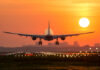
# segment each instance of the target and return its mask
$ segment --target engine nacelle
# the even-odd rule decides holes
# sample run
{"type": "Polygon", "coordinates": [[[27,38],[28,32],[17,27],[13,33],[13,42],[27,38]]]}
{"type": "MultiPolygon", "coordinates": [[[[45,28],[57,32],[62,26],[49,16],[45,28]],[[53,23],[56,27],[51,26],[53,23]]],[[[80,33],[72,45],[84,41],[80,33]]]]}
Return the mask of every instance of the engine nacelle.
{"type": "Polygon", "coordinates": [[[36,37],[32,37],[32,40],[36,40],[37,38],[36,37]]]}
{"type": "Polygon", "coordinates": [[[65,40],[65,37],[61,37],[61,40],[65,40]]]}

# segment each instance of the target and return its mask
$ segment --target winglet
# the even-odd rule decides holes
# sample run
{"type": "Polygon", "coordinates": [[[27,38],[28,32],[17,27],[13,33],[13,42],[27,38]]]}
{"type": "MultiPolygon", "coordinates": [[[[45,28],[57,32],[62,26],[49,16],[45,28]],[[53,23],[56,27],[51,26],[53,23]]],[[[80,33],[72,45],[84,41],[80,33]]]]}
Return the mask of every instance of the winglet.
{"type": "Polygon", "coordinates": [[[3,33],[11,34],[15,34],[15,33],[3,31],[3,33]]]}

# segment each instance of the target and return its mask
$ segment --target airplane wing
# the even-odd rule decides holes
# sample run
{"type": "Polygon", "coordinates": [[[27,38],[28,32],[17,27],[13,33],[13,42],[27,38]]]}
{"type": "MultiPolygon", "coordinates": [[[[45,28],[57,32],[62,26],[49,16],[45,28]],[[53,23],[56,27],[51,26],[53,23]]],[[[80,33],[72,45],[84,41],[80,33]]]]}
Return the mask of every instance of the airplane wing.
{"type": "Polygon", "coordinates": [[[53,38],[57,38],[68,37],[77,36],[85,34],[95,33],[93,32],[86,32],[88,33],[84,33],[72,34],[60,35],[54,35],[53,38]]]}
{"type": "Polygon", "coordinates": [[[21,36],[30,37],[42,38],[44,38],[44,35],[38,35],[26,34],[18,33],[8,32],[4,32],[4,33],[17,35],[21,36]]]}
{"type": "MultiPolygon", "coordinates": [[[[22,36],[28,37],[32,37],[41,38],[41,39],[45,37],[45,35],[39,35],[27,34],[18,33],[8,32],[4,32],[4,33],[17,35],[22,36]]],[[[94,33],[92,32],[88,32],[86,33],[82,33],[76,34],[72,34],[60,35],[53,35],[53,37],[54,39],[59,38],[66,37],[79,36],[80,35],[94,33]]]]}

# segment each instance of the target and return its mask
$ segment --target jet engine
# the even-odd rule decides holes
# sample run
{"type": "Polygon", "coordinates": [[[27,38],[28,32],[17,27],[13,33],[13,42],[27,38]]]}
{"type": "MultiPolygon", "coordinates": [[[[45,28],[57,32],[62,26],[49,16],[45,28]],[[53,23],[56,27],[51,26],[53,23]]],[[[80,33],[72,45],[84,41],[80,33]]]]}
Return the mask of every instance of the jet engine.
{"type": "Polygon", "coordinates": [[[65,37],[61,37],[61,40],[65,40],[65,37]]]}
{"type": "Polygon", "coordinates": [[[32,40],[36,40],[36,37],[32,37],[32,40]]]}

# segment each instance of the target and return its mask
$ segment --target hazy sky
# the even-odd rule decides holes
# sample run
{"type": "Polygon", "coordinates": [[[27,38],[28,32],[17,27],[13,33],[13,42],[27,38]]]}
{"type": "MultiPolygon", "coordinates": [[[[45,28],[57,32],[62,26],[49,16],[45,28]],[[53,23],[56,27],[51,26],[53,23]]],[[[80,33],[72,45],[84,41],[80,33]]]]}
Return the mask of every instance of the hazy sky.
{"type": "MultiPolygon", "coordinates": [[[[51,29],[53,30],[54,34],[64,34],[79,33],[91,31],[96,31],[94,32],[96,33],[87,35],[83,35],[76,37],[74,37],[66,38],[66,42],[73,44],[74,41],[78,41],[80,45],[87,45],[85,44],[93,45],[96,43],[100,43],[100,34],[99,30],[100,26],[99,20],[100,16],[100,0],[0,0],[0,46],[15,46],[30,45],[34,44],[34,43],[39,41],[40,40],[35,41],[35,42],[30,39],[32,38],[28,38],[12,35],[10,35],[2,33],[2,31],[7,31],[20,33],[37,34],[44,34],[44,31],[47,29],[48,25],[48,20],[50,21],[51,25],[51,29]],[[81,18],[84,17],[88,18],[90,22],[90,26],[86,28],[81,28],[79,25],[79,19],[81,18]]],[[[55,42],[54,40],[53,42],[55,42]]],[[[47,43],[46,41],[45,43],[47,43]]]]}

